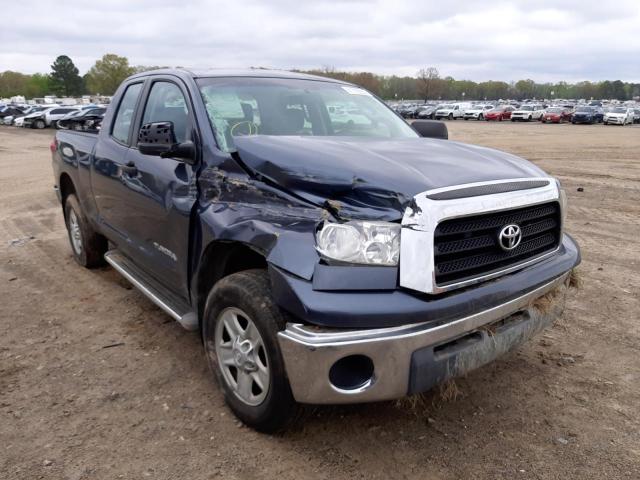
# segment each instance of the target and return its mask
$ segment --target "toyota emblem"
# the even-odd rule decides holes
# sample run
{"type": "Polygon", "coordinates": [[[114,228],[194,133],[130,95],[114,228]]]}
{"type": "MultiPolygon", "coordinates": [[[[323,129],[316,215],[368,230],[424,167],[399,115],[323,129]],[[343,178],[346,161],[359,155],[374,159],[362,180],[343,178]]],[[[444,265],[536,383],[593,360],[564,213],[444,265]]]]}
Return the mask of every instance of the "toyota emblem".
{"type": "Polygon", "coordinates": [[[510,251],[514,249],[521,243],[522,237],[522,233],[521,229],[518,225],[514,224],[510,224],[502,228],[498,236],[498,242],[501,248],[506,251],[510,251]]]}

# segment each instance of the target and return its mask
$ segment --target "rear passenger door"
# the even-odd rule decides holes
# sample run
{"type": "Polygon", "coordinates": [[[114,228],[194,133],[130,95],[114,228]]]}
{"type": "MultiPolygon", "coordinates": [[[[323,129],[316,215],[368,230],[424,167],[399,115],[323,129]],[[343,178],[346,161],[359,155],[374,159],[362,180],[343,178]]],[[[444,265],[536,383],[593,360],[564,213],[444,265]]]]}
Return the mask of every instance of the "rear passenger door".
{"type": "Polygon", "coordinates": [[[91,174],[91,184],[97,210],[98,222],[105,226],[105,233],[125,254],[134,250],[128,246],[132,243],[128,235],[128,226],[131,206],[128,197],[126,159],[130,146],[135,114],[142,92],[144,84],[141,79],[123,86],[123,92],[120,98],[107,131],[101,131],[94,153],[91,174]]]}
{"type": "MultiPolygon", "coordinates": [[[[134,140],[126,155],[126,164],[131,171],[123,177],[128,215],[126,231],[135,250],[131,255],[132,260],[170,290],[188,300],[188,262],[191,212],[196,200],[195,166],[179,159],[140,154],[134,140]]],[[[137,138],[137,133],[141,125],[156,122],[173,122],[177,142],[192,141],[197,145],[197,139],[191,101],[187,90],[179,79],[161,76],[150,79],[145,89],[133,131],[133,138],[137,138]]]]}

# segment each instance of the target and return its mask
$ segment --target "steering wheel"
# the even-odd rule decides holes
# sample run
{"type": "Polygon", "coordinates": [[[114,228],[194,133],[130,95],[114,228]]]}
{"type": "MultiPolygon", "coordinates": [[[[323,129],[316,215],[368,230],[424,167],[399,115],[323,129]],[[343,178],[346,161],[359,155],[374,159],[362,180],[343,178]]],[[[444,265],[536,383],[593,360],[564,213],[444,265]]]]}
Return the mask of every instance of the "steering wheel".
{"type": "Polygon", "coordinates": [[[257,135],[259,130],[258,125],[251,121],[243,121],[236,123],[230,128],[230,132],[231,136],[242,136],[257,135]]]}

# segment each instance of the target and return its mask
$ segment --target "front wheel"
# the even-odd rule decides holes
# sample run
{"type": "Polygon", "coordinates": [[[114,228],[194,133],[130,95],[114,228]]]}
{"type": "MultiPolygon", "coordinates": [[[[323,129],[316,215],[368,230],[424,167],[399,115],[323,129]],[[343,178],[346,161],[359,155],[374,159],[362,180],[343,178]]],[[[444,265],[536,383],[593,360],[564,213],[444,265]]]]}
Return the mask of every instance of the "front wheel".
{"type": "Polygon", "coordinates": [[[448,120],[454,120],[453,114],[451,112],[448,116],[448,120]]]}
{"type": "Polygon", "coordinates": [[[478,121],[482,121],[484,118],[482,114],[481,113],[478,117],[478,121]]]}
{"type": "Polygon", "coordinates": [[[248,270],[227,276],[218,282],[209,294],[204,312],[202,332],[205,350],[210,368],[222,390],[226,403],[238,418],[249,426],[259,431],[270,433],[285,429],[296,418],[300,408],[293,398],[277,338],[278,331],[284,329],[286,322],[285,316],[273,300],[268,275],[265,270],[248,270]]]}
{"type": "Polygon", "coordinates": [[[46,125],[44,121],[45,120],[36,120],[36,122],[34,124],[36,129],[43,129],[47,126],[46,125]]]}

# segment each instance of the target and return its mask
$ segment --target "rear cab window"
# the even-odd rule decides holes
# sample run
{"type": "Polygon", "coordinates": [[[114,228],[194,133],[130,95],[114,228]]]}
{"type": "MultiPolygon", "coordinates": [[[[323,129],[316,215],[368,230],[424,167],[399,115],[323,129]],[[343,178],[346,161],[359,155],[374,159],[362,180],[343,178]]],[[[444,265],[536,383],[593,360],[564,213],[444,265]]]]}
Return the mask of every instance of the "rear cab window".
{"type": "Polygon", "coordinates": [[[143,83],[136,83],[128,86],[123,95],[114,118],[111,132],[111,136],[120,143],[124,144],[128,144],[129,140],[129,134],[133,119],[136,105],[142,89],[143,83]]]}

